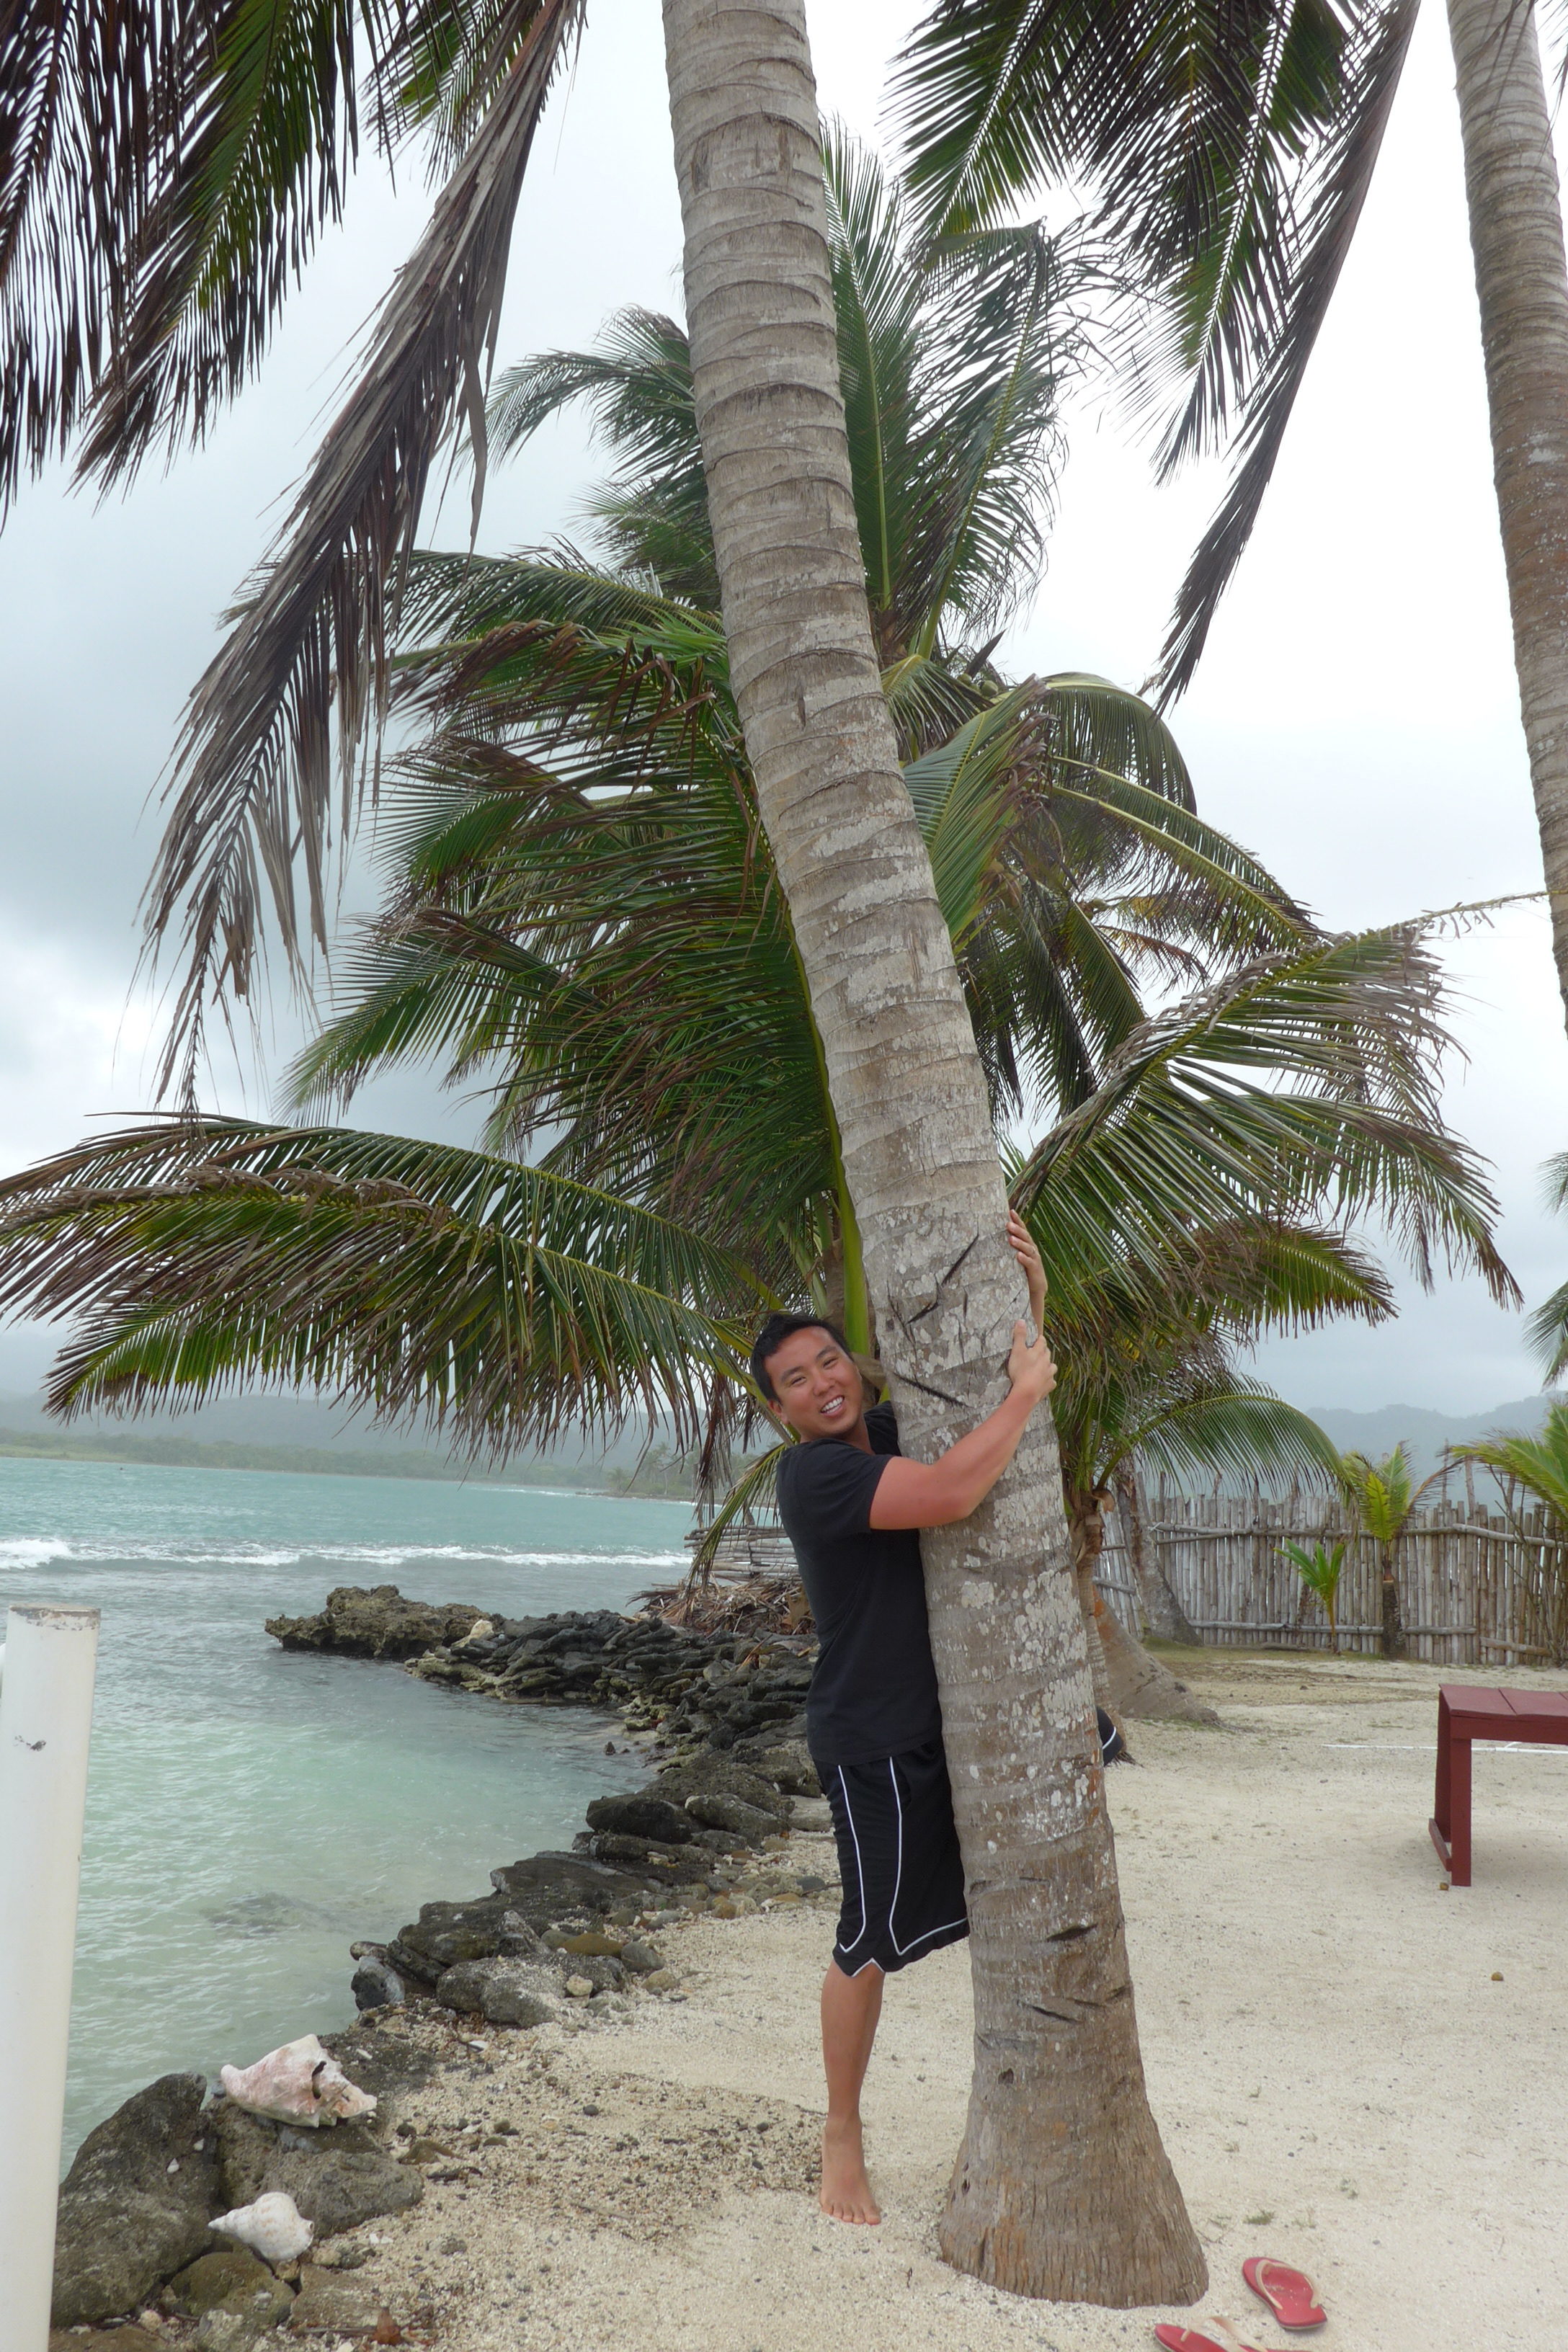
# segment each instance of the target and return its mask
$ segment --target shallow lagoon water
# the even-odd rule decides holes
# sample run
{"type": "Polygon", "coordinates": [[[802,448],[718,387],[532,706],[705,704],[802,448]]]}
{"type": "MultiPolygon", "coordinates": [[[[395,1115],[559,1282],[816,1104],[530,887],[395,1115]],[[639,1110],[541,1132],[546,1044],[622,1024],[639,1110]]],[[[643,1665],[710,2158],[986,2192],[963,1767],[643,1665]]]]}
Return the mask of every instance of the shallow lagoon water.
{"type": "Polygon", "coordinates": [[[619,1607],[684,1564],[687,1506],[519,1487],[0,1459],[0,1610],[14,1601],[59,1599],[102,1611],[72,2029],[67,2148],[132,2089],[164,2071],[247,2063],[280,2041],[352,2019],[350,1941],[389,1935],[426,1900],[488,1893],[489,1869],[530,1852],[569,1843],[590,1796],[641,1778],[637,1758],[604,1754],[612,1722],[584,1711],[507,1707],[420,1683],[397,1666],[284,1653],[262,1631],[267,1616],[313,1612],[334,1584],[392,1582],[421,1600],[459,1599],[515,1616],[566,1608],[619,1607]]]}

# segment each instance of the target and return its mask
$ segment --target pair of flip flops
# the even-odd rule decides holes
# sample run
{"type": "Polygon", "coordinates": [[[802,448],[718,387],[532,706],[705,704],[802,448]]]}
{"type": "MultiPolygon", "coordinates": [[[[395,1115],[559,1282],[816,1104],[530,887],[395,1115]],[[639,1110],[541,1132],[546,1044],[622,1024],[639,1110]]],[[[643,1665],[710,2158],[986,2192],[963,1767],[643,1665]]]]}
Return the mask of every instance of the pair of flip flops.
{"type": "MultiPolygon", "coordinates": [[[[1309,2329],[1326,2325],[1326,2315],[1317,2303],[1311,2284],[1303,2273],[1268,2257],[1253,2257],[1243,2263],[1243,2277],[1249,2287],[1269,2306],[1280,2326],[1290,2329],[1309,2329]]],[[[1156,2340],[1170,2352],[1253,2352],[1253,2347],[1242,2346],[1226,2321],[1210,2322],[1223,2331],[1223,2339],[1197,2330],[1168,2323],[1155,2326],[1156,2340]]]]}

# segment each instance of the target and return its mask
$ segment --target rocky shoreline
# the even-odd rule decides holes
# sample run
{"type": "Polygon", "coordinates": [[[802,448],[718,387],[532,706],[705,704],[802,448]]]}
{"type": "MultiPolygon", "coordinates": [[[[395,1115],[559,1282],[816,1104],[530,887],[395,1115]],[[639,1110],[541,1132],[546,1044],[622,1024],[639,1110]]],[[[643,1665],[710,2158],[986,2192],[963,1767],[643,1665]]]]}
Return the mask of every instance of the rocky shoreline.
{"type": "Polygon", "coordinates": [[[399,1663],[420,1676],[507,1703],[588,1706],[612,1711],[657,1768],[642,1790],[593,1800],[571,1852],[543,1852],[493,1870],[488,1895],[431,1901],[389,1941],[352,1947],[358,2025],[324,2039],[324,2048],[378,2106],[366,2121],[302,2128],[258,2116],[195,2074],[165,2076],[132,2097],[85,2138],[61,2191],[51,2352],[111,2345],[120,2352],[177,2345],[206,2352],[249,2352],[282,2335],[386,2342],[433,2340],[435,2308],[391,2308],[349,2274],[368,2257],[364,2224],[418,2205],[427,2183],[461,2180],[474,2151],[420,2129],[413,2110],[452,2069],[470,2073],[495,2036],[536,2038],[543,2064],[564,2035],[613,2024],[641,2001],[685,1998],[659,1940],[700,1916],[721,1919],[833,1895],[821,1835],[827,1815],[802,1735],[810,1657],[799,1641],[749,1642],[603,1611],[516,1621],[488,1617],[468,1604],[425,1605],[386,1588],[339,1588],[315,1617],[271,1620],[267,1630],[285,1646],[399,1663]],[[213,2234],[213,2219],[280,2189],[315,2227],[307,2258],[273,2265],[213,2234]],[[790,1838],[804,1830],[822,1869],[791,1865],[790,1838]]]}
{"type": "Polygon", "coordinates": [[[653,1614],[627,1617],[607,1610],[516,1620],[487,1615],[470,1604],[414,1602],[388,1586],[336,1589],[314,1616],[269,1619],[266,1631],[285,1648],[401,1662],[417,1677],[510,1704],[579,1705],[615,1712],[629,1734],[648,1734],[660,1748],[704,1747],[718,1752],[804,1738],[815,1642],[785,1634],[708,1633],[653,1614]]]}

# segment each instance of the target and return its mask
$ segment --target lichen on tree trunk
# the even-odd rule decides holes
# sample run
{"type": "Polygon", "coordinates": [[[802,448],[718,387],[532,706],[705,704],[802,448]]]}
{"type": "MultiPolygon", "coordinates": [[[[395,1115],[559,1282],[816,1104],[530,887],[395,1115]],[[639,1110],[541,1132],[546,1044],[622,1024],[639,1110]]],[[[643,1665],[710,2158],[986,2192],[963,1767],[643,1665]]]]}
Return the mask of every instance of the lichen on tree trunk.
{"type": "MultiPolygon", "coordinates": [[[[900,774],[869,625],[845,435],[815,90],[801,0],[663,0],[672,121],[683,217],[693,382],[734,689],[759,798],[821,1037],[879,1339],[907,1451],[930,1459],[996,1404],[1023,1288],[1005,1240],[1005,1199],[978,1055],[925,852],[900,774]]],[[[922,1539],[932,1632],[973,1927],[976,2059],[968,2124],[941,2231],[953,2263],[1018,2293],[1120,2305],[1193,2300],[1206,2271],[1145,2098],[1110,1834],[1052,1427],[1045,1411],[1034,1416],[1013,1468],[971,1520],[922,1539]]]]}

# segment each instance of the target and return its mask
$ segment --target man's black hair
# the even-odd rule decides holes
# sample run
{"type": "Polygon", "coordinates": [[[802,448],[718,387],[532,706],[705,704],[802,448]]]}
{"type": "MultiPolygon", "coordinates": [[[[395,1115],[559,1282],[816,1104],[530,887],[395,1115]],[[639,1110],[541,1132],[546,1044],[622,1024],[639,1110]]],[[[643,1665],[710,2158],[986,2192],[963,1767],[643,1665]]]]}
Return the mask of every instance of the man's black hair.
{"type": "Polygon", "coordinates": [[[761,1328],[752,1348],[750,1360],[752,1374],[766,1398],[776,1402],[776,1395],[765,1369],[766,1361],[789,1339],[801,1330],[820,1329],[827,1333],[848,1356],[850,1352],[846,1337],[833,1321],[819,1314],[779,1312],[771,1313],[761,1328]]]}

